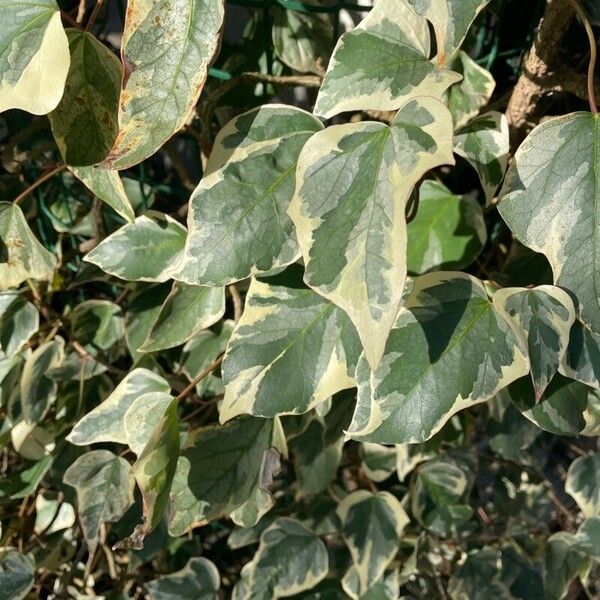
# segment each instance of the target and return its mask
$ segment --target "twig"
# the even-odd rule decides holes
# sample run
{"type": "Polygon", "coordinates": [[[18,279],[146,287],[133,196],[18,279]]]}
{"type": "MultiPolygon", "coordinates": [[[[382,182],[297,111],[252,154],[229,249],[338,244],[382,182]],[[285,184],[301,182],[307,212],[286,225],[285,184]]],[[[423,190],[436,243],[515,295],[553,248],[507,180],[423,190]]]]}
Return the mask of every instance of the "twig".
{"type": "Polygon", "coordinates": [[[66,11],[60,11],[60,12],[63,19],[65,19],[69,24],[78,29],[83,29],[83,28],[79,22],[71,17],[66,11]]]}
{"type": "Polygon", "coordinates": [[[14,199],[14,204],[18,204],[25,198],[33,191],[43,183],[55,175],[65,170],[67,165],[62,164],[55,167],[46,173],[41,176],[32,184],[25,190],[14,199]]]}
{"type": "Polygon", "coordinates": [[[188,394],[194,390],[196,385],[205,378],[212,373],[212,371],[216,368],[222,363],[225,354],[222,354],[216,359],[202,372],[187,386],[177,395],[175,399],[179,401],[186,397],[188,394]]]}
{"type": "Polygon", "coordinates": [[[92,12],[85,28],[85,31],[88,32],[92,29],[100,10],[104,4],[104,0],[97,0],[96,4],[92,12]]]}
{"type": "Polygon", "coordinates": [[[80,24],[82,23],[85,15],[86,5],[86,0],[80,0],[79,2],[77,15],[76,20],[77,23],[80,24]]]}
{"type": "Polygon", "coordinates": [[[583,8],[580,4],[578,0],[570,0],[572,5],[583,25],[586,31],[589,40],[590,48],[590,58],[588,67],[587,82],[587,91],[590,109],[593,114],[598,114],[594,85],[595,68],[597,56],[597,48],[594,33],[591,24],[587,15],[583,8]]]}
{"type": "Polygon", "coordinates": [[[241,298],[235,284],[230,284],[227,288],[232,300],[234,311],[234,321],[237,325],[241,317],[243,308],[241,298]]]}

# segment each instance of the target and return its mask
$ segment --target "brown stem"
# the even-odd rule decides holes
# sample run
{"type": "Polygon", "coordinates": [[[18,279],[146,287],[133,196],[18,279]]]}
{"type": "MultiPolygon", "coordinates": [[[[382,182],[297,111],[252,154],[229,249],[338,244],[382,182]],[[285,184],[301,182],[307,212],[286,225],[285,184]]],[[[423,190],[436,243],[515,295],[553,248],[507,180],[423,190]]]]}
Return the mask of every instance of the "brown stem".
{"type": "Polygon", "coordinates": [[[227,288],[232,300],[234,311],[234,322],[237,324],[241,317],[243,308],[241,298],[239,292],[234,284],[230,284],[227,288]]]}
{"type": "Polygon", "coordinates": [[[92,29],[100,10],[104,4],[104,0],[97,0],[96,4],[91,14],[86,26],[85,31],[88,32],[92,29]]]}
{"type": "Polygon", "coordinates": [[[585,28],[588,38],[590,46],[590,58],[588,67],[587,82],[587,91],[590,109],[593,114],[598,114],[594,85],[595,68],[597,56],[597,48],[594,33],[591,24],[587,15],[583,8],[580,4],[578,0],[571,0],[571,3],[578,16],[585,28]]]}
{"type": "Polygon", "coordinates": [[[60,12],[63,19],[66,21],[72,26],[78,29],[83,29],[79,22],[78,22],[74,19],[65,11],[60,10],[60,12]]]}
{"type": "Polygon", "coordinates": [[[67,165],[61,164],[52,169],[41,176],[32,184],[24,191],[20,194],[14,199],[14,204],[18,204],[33,191],[43,183],[55,175],[65,170],[67,165]]]}
{"type": "Polygon", "coordinates": [[[216,368],[222,363],[225,354],[222,354],[216,359],[202,372],[187,386],[181,391],[175,399],[179,401],[187,396],[191,392],[195,389],[195,386],[205,378],[212,373],[212,371],[216,368]]]}

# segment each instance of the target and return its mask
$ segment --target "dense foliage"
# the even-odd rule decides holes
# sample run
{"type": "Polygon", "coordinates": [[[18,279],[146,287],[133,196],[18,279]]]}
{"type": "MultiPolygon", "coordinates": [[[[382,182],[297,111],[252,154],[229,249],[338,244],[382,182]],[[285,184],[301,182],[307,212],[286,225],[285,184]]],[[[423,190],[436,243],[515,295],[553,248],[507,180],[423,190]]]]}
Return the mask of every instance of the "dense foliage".
{"type": "Polygon", "coordinates": [[[270,600],[276,598],[394,600],[401,598],[524,599],[593,598],[600,593],[600,128],[594,81],[598,8],[594,1],[538,0],[526,15],[519,0],[379,0],[373,3],[283,0],[147,0],[114,1],[0,0],[0,451],[0,600],[113,598],[270,600]]]}

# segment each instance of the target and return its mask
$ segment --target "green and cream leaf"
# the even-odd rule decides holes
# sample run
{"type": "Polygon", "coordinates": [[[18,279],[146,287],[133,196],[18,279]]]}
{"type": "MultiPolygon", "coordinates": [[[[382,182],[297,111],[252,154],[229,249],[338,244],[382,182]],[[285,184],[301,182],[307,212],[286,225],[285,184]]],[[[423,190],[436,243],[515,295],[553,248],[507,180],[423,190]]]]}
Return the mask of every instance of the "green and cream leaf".
{"type": "Polygon", "coordinates": [[[517,337],[508,324],[495,310],[482,283],[469,275],[458,273],[433,273],[416,278],[410,295],[400,313],[388,341],[384,358],[377,370],[371,371],[364,355],[359,362],[356,374],[359,385],[357,406],[349,434],[355,440],[384,443],[423,442],[432,436],[458,411],[491,398],[500,390],[529,371],[528,361],[517,337]]]}
{"type": "Polygon", "coordinates": [[[407,246],[406,203],[414,186],[427,171],[442,164],[454,164],[449,141],[452,136],[451,114],[441,102],[432,98],[415,98],[402,107],[389,127],[381,123],[365,122],[330,127],[312,137],[302,151],[298,165],[296,193],[289,209],[306,266],[304,279],[309,286],[345,311],[356,327],[370,365],[375,369],[382,358],[386,342],[403,300],[407,271],[407,246]]]}
{"type": "Polygon", "coordinates": [[[151,600],[219,600],[220,579],[218,569],[211,561],[203,557],[193,557],[187,563],[183,569],[147,583],[144,586],[151,600]]]}
{"type": "Polygon", "coordinates": [[[411,98],[419,96],[428,96],[441,99],[447,89],[462,78],[459,74],[445,69],[439,69],[429,60],[430,48],[430,35],[426,21],[418,16],[401,0],[378,0],[373,9],[356,28],[342,35],[335,48],[315,104],[315,114],[325,118],[350,110],[397,110],[411,98]]]}
{"type": "Polygon", "coordinates": [[[595,453],[590,455],[582,456],[573,461],[570,466],[567,475],[565,486],[566,491],[574,498],[585,517],[600,517],[600,453],[595,453]]]}

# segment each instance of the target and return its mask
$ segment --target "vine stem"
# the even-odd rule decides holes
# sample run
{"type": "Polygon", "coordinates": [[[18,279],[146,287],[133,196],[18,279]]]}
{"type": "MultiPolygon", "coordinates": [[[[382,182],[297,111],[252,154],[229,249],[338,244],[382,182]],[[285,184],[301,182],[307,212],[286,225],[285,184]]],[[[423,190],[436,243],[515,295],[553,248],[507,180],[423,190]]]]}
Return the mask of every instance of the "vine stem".
{"type": "Polygon", "coordinates": [[[590,48],[590,59],[588,69],[587,82],[588,96],[591,112],[594,114],[598,114],[598,109],[595,95],[594,82],[595,69],[597,57],[597,47],[593,30],[587,14],[579,2],[579,0],[570,0],[586,31],[589,40],[590,48]]]}
{"type": "Polygon", "coordinates": [[[65,164],[61,164],[52,169],[41,176],[32,184],[25,190],[17,196],[14,200],[14,204],[18,204],[34,190],[38,187],[43,183],[55,175],[63,171],[67,168],[65,164]]]}
{"type": "Polygon", "coordinates": [[[95,22],[99,12],[102,7],[104,3],[104,0],[97,0],[97,1],[86,25],[85,30],[87,33],[91,30],[95,22]]]}
{"type": "Polygon", "coordinates": [[[216,359],[202,372],[187,386],[176,396],[175,400],[179,401],[186,397],[195,387],[198,383],[211,374],[213,370],[219,366],[222,362],[225,354],[222,354],[216,359]]]}

